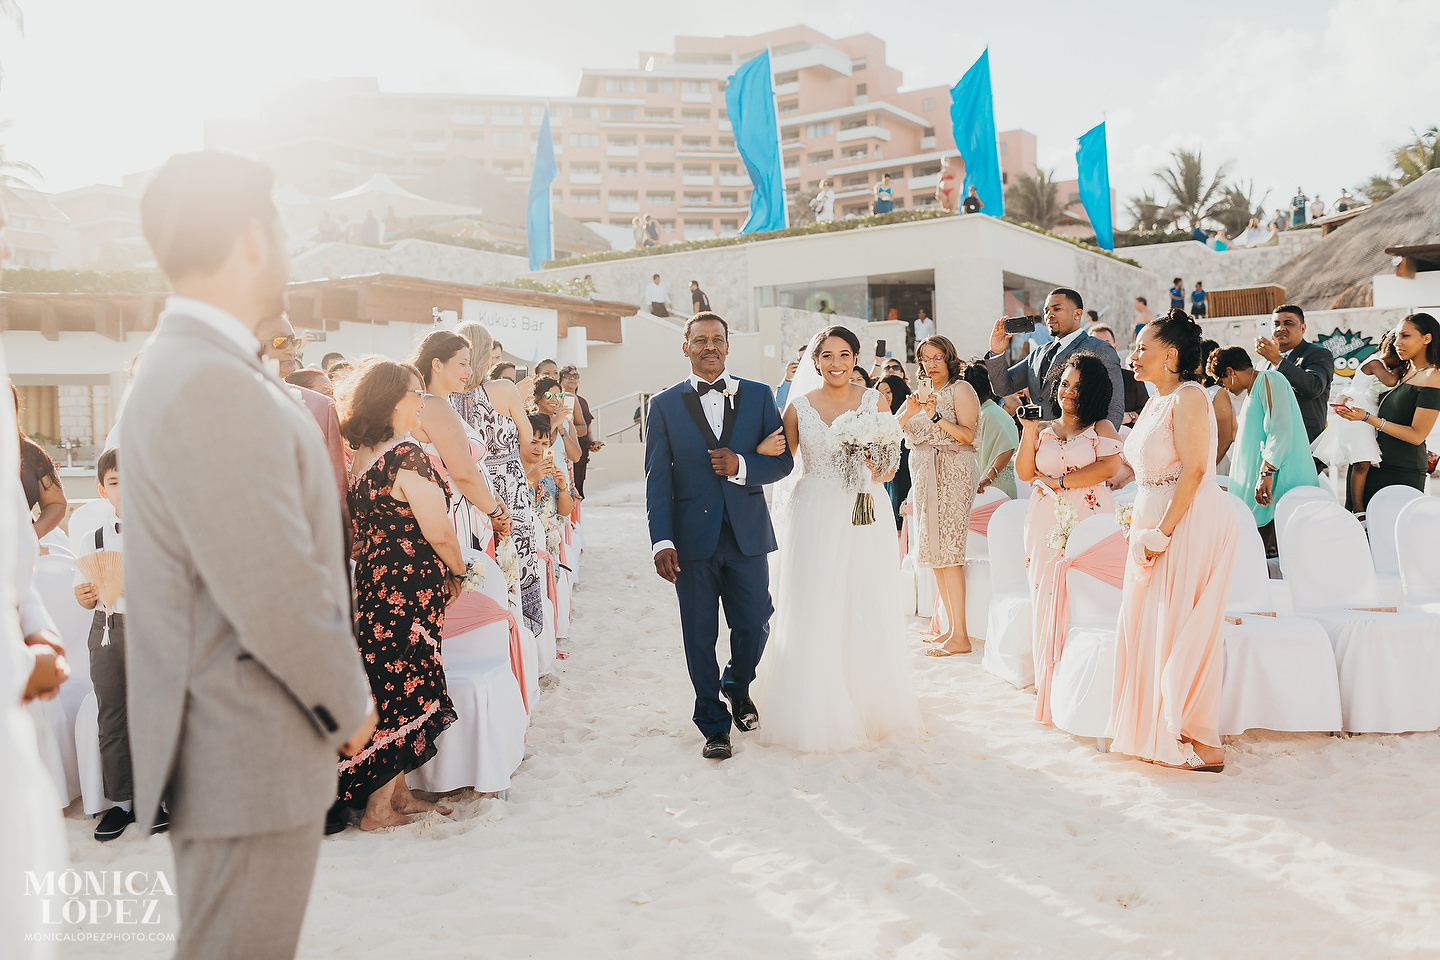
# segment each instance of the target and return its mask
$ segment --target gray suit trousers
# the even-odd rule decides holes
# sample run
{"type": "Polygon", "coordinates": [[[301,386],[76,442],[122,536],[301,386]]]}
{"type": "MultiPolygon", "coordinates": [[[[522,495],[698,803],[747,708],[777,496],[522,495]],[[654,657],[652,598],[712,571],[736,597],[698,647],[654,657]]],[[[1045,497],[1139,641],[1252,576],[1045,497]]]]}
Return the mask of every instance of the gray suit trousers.
{"type": "Polygon", "coordinates": [[[211,839],[171,835],[176,867],[176,888],[181,924],[175,960],[293,960],[308,901],[323,832],[323,818],[294,829],[240,837],[211,839]]]}

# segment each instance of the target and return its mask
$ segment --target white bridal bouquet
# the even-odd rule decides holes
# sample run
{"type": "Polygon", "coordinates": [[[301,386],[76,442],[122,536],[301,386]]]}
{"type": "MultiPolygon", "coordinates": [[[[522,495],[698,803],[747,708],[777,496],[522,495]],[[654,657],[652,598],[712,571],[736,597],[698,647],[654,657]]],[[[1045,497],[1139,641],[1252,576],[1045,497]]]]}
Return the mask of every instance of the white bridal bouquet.
{"type": "Polygon", "coordinates": [[[460,579],[462,592],[474,592],[482,589],[484,582],[484,567],[477,559],[467,562],[466,568],[460,579]]]}
{"type": "Polygon", "coordinates": [[[852,518],[852,525],[868,525],[875,521],[873,498],[869,491],[863,490],[867,459],[876,466],[878,474],[883,475],[898,467],[900,444],[904,436],[899,421],[890,413],[851,411],[843,413],[835,419],[830,428],[845,455],[843,461],[847,486],[858,491],[852,518]]]}

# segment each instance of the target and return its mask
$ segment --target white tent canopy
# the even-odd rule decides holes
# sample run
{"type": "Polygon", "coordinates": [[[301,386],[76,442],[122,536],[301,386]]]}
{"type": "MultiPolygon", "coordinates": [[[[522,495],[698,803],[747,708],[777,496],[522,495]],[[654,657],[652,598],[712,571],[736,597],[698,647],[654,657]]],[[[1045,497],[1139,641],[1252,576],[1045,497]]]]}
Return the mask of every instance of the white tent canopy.
{"type": "Polygon", "coordinates": [[[316,202],[317,207],[335,217],[352,220],[361,219],[369,212],[382,220],[392,208],[397,218],[449,218],[480,215],[482,210],[422,197],[406,191],[385,174],[376,174],[363,184],[350,190],[316,202]]]}

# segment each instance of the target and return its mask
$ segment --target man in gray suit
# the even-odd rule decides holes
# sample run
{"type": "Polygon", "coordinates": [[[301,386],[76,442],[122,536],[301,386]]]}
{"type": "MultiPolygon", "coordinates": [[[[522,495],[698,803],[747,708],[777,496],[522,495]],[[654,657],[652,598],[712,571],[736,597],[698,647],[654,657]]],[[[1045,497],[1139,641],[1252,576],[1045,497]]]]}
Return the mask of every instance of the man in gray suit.
{"type": "Polygon", "coordinates": [[[1044,320],[1054,339],[1007,368],[1004,355],[1012,335],[1004,331],[1004,319],[996,321],[990,340],[990,352],[986,355],[985,362],[991,386],[998,398],[1026,389],[1031,403],[1040,405],[1043,420],[1058,420],[1059,411],[1055,401],[1055,385],[1058,381],[1058,373],[1072,354],[1091,353],[1104,363],[1113,386],[1107,419],[1118,429],[1122,422],[1124,413],[1124,393],[1119,356],[1115,349],[1107,342],[1091,336],[1080,327],[1085,313],[1080,293],[1068,288],[1057,288],[1048,295],[1044,310],[1044,320]]]}
{"type": "Polygon", "coordinates": [[[173,156],[149,185],[141,202],[142,230],[175,291],[140,357],[123,415],[126,468],[126,588],[131,630],[127,668],[135,811],[142,826],[150,826],[163,799],[169,804],[181,929],[176,958],[288,958],[294,955],[317,860],[325,813],[336,795],[337,757],[365,747],[376,724],[369,689],[353,636],[337,489],[329,457],[313,418],[259,362],[256,329],[283,311],[288,265],[268,167],[238,156],[209,152],[173,156]]]}

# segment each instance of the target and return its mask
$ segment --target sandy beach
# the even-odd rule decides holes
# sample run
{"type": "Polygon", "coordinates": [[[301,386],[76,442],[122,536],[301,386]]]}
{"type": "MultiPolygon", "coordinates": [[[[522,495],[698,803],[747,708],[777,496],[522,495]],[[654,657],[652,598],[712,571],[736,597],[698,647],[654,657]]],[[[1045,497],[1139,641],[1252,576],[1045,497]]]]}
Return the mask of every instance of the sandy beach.
{"type": "MultiPolygon", "coordinates": [[[[1094,745],[1032,722],[1033,698],[984,672],[978,654],[933,662],[921,656],[921,621],[909,623],[927,735],[841,756],[802,756],[736,735],[736,757],[720,765],[700,758],[673,589],[653,574],[638,490],[632,487],[594,497],[587,506],[588,545],[569,651],[537,707],[524,761],[505,799],[458,794],[455,813],[371,836],[352,829],[325,842],[300,946],[300,957],[470,958],[677,958],[707,951],[718,957],[792,958],[1089,957],[1380,957],[1440,953],[1440,735],[1339,737],[1254,732],[1231,743],[1223,775],[1171,771],[1096,752],[1094,745]]],[[[130,831],[116,843],[97,845],[76,804],[66,819],[72,860],[79,870],[173,870],[168,839],[130,831]]],[[[70,945],[62,957],[168,957],[170,945],[134,942],[70,945]]],[[[162,930],[174,931],[179,912],[167,901],[162,930]]]]}

